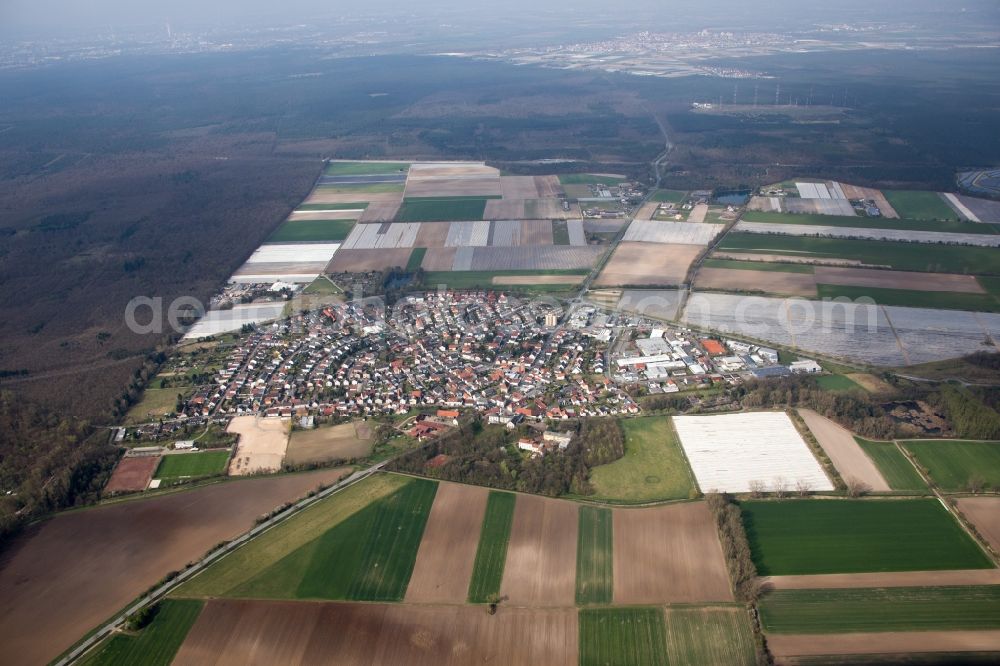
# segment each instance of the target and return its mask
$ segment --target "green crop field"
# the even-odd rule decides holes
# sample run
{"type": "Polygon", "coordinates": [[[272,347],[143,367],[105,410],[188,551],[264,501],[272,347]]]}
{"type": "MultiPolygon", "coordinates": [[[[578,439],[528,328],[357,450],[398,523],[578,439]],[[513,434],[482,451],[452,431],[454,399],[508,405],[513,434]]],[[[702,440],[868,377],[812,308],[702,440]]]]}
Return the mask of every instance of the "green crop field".
{"type": "Polygon", "coordinates": [[[613,540],[612,513],[610,509],[597,507],[581,506],[579,510],[579,521],[576,575],[576,603],[581,604],[611,604],[613,597],[613,540]]]}
{"type": "Polygon", "coordinates": [[[659,189],[654,192],[650,200],[659,203],[682,203],[687,197],[688,192],[684,191],[665,189],[659,189]]]}
{"type": "Polygon", "coordinates": [[[960,220],[959,216],[943,199],[938,193],[929,191],[883,190],[883,194],[901,218],[905,218],[921,220],[960,220]]]}
{"type": "Polygon", "coordinates": [[[988,487],[1000,487],[1000,442],[948,441],[910,441],[902,442],[902,446],[917,460],[921,467],[929,471],[929,475],[938,486],[945,490],[955,491],[968,489],[972,480],[988,487]]]}
{"type": "Polygon", "coordinates": [[[1000,231],[996,224],[953,221],[954,222],[922,219],[897,219],[788,213],[748,211],[740,219],[750,222],[847,227],[871,229],[894,229],[935,232],[946,232],[994,235],[1000,231]]]}
{"type": "Polygon", "coordinates": [[[727,234],[720,244],[720,250],[764,252],[774,254],[823,258],[854,259],[870,265],[888,265],[897,270],[995,275],[1000,273],[1000,264],[997,260],[998,252],[997,248],[866,240],[856,240],[771,234],[755,234],[739,232],[727,234]]]}
{"type": "Polygon", "coordinates": [[[623,419],[621,423],[625,433],[625,454],[621,459],[592,469],[590,479],[595,491],[594,498],[626,502],[641,502],[664,499],[688,498],[694,488],[693,478],[669,418],[664,416],[623,419]]]}
{"type": "Polygon", "coordinates": [[[355,220],[298,220],[296,221],[287,221],[268,237],[267,243],[310,241],[338,241],[346,239],[355,225],[355,220]]]}
{"type": "Polygon", "coordinates": [[[754,637],[748,613],[743,607],[727,608],[679,608],[666,610],[666,639],[668,663],[673,664],[725,664],[729,666],[752,665],[756,663],[754,637]]]}
{"type": "Polygon", "coordinates": [[[160,602],[159,609],[150,624],[136,632],[118,633],[114,635],[82,662],[86,666],[130,666],[141,663],[145,666],[168,666],[172,661],[202,609],[203,601],[188,599],[167,599],[160,602]]]}
{"type": "Polygon", "coordinates": [[[324,174],[333,176],[362,175],[383,175],[408,171],[409,163],[396,162],[329,162],[324,170],[324,174]]]}
{"type": "Polygon", "coordinates": [[[856,390],[863,390],[860,386],[848,377],[842,375],[835,374],[831,375],[821,375],[816,378],[818,384],[821,389],[828,391],[838,392],[856,390]]]}
{"type": "Polygon", "coordinates": [[[353,183],[331,184],[322,184],[316,187],[316,192],[335,194],[358,194],[362,200],[364,194],[391,193],[403,192],[405,188],[405,182],[392,182],[390,183],[353,183]]]}
{"type": "Polygon", "coordinates": [[[566,246],[570,245],[570,241],[567,223],[565,220],[554,220],[552,223],[553,241],[553,245],[559,245],[566,246]]]}
{"type": "Polygon", "coordinates": [[[893,490],[908,491],[927,491],[927,485],[907,457],[899,450],[894,442],[877,442],[855,437],[857,442],[878,468],[889,485],[893,490]]]}
{"type": "Polygon", "coordinates": [[[516,500],[516,495],[507,492],[490,491],[483,522],[467,599],[472,603],[485,603],[493,596],[499,594],[504,568],[516,500]]]}
{"type": "Polygon", "coordinates": [[[784,272],[804,274],[813,274],[815,271],[815,266],[808,264],[782,263],[755,261],[750,261],[719,259],[706,259],[703,264],[704,267],[773,272],[784,272]]]}
{"type": "Polygon", "coordinates": [[[1000,628],[1000,586],[964,586],[960,587],[933,587],[854,589],[778,590],[767,594],[760,602],[761,621],[766,631],[777,633],[826,633],[947,630],[980,630],[1000,628]]]}
{"type": "Polygon", "coordinates": [[[173,413],[176,406],[178,394],[186,396],[192,388],[191,386],[160,388],[144,388],[140,402],[131,407],[126,415],[125,424],[137,424],[155,421],[165,414],[173,413]]]}
{"type": "Polygon", "coordinates": [[[164,455],[161,460],[153,476],[168,482],[176,479],[219,475],[225,472],[230,454],[230,450],[209,450],[190,453],[183,453],[164,455]]]}
{"type": "Polygon", "coordinates": [[[420,268],[426,254],[428,248],[413,248],[407,262],[406,269],[408,271],[414,271],[420,268]]]}
{"type": "MultiPolygon", "coordinates": [[[[486,288],[501,288],[493,282],[493,278],[497,276],[573,275],[579,277],[581,283],[588,273],[577,269],[555,269],[549,270],[540,269],[536,270],[488,271],[428,271],[424,273],[423,282],[425,286],[434,287],[441,284],[453,289],[486,288]]],[[[503,289],[510,292],[519,291],[565,291],[574,289],[575,284],[542,284],[538,285],[504,285],[503,289]]]]}
{"type": "Polygon", "coordinates": [[[993,563],[936,499],[906,499],[902,500],[815,500],[747,501],[741,503],[743,518],[754,561],[761,576],[778,575],[991,568],[993,563]]]}
{"type": "Polygon", "coordinates": [[[666,651],[665,624],[662,610],[658,608],[609,608],[605,609],[584,609],[579,612],[579,666],[667,666],[669,662],[666,651]]]}
{"type": "Polygon", "coordinates": [[[817,289],[819,298],[847,298],[854,300],[864,297],[871,298],[877,303],[883,305],[962,310],[984,312],[1000,312],[1000,299],[988,293],[984,294],[911,290],[883,288],[818,284],[817,289]]]}
{"type": "Polygon", "coordinates": [[[565,185],[597,184],[616,185],[626,181],[625,177],[612,176],[589,174],[563,174],[559,176],[560,184],[565,185]]]}
{"type": "Polygon", "coordinates": [[[475,198],[435,199],[406,199],[401,206],[395,220],[401,222],[448,221],[466,221],[481,220],[485,209],[487,198],[475,198]]]}
{"type": "Polygon", "coordinates": [[[308,204],[301,204],[296,208],[296,212],[307,212],[330,211],[367,209],[369,202],[357,202],[355,203],[330,203],[308,204]]]}

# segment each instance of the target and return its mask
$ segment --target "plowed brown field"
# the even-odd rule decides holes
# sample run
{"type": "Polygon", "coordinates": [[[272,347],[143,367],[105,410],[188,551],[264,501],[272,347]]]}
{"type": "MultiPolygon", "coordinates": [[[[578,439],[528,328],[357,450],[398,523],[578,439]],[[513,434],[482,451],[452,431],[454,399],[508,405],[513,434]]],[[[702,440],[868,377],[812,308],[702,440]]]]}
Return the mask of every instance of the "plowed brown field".
{"type": "Polygon", "coordinates": [[[426,271],[451,271],[454,264],[454,259],[458,248],[429,248],[426,253],[420,266],[426,271]]]}
{"type": "Polygon", "coordinates": [[[412,248],[394,248],[392,249],[366,249],[338,250],[326,268],[326,273],[353,272],[362,272],[374,270],[381,270],[393,267],[406,267],[412,248]]]}
{"type": "Polygon", "coordinates": [[[815,282],[822,284],[899,289],[917,289],[925,291],[971,293],[986,293],[973,275],[935,274],[843,267],[819,267],[815,268],[815,282]]]}
{"type": "Polygon", "coordinates": [[[1000,552],[1000,498],[978,497],[970,497],[957,499],[959,509],[969,521],[973,524],[995,551],[1000,552]]]}
{"type": "Polygon", "coordinates": [[[516,504],[500,595],[509,597],[510,603],[517,605],[570,606],[575,603],[575,571],[578,525],[578,505],[571,502],[519,494],[516,504]]]}
{"type": "Polygon", "coordinates": [[[817,296],[816,281],[813,275],[809,274],[775,271],[763,271],[708,267],[699,269],[695,281],[695,288],[736,291],[760,291],[768,293],[794,296],[813,297],[817,296]]]}
{"type": "Polygon", "coordinates": [[[852,434],[841,426],[811,410],[799,409],[800,415],[845,482],[854,479],[864,483],[876,492],[889,492],[891,488],[874,463],[856,442],[852,434]]]}
{"type": "Polygon", "coordinates": [[[678,285],[685,282],[689,266],[705,248],[698,245],[668,244],[635,242],[621,242],[594,283],[596,286],[661,285],[678,285]]]}
{"type": "Polygon", "coordinates": [[[993,585],[1000,584],[1000,569],[979,569],[975,570],[926,571],[920,572],[892,572],[774,576],[761,578],[761,583],[769,589],[832,589],[875,588],[968,585],[993,585]]]}
{"type": "Polygon", "coordinates": [[[552,223],[548,220],[521,220],[521,246],[552,245],[553,241],[552,223]]]}
{"type": "Polygon", "coordinates": [[[501,185],[504,199],[511,199],[520,200],[541,198],[536,185],[535,177],[531,176],[501,176],[501,185]]]}
{"type": "Polygon", "coordinates": [[[536,187],[541,198],[559,197],[563,197],[563,189],[559,180],[558,176],[551,175],[545,176],[534,176],[536,187]]]}
{"type": "Polygon", "coordinates": [[[768,647],[775,657],[778,664],[793,663],[786,658],[799,656],[925,653],[932,652],[985,652],[996,651],[1000,645],[1000,630],[982,631],[924,631],[788,635],[770,634],[767,639],[768,647]]]}
{"type": "Polygon", "coordinates": [[[111,494],[120,492],[141,491],[146,489],[160,461],[160,456],[149,456],[145,457],[129,457],[121,459],[104,489],[104,494],[111,494]]]}

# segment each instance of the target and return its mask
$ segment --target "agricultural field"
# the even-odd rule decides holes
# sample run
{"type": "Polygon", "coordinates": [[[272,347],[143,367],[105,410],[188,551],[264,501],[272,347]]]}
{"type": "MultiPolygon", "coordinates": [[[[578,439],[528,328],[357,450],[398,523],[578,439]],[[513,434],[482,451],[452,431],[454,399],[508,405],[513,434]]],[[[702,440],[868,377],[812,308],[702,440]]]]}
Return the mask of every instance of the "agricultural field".
{"type": "MultiPolygon", "coordinates": [[[[283,302],[239,304],[227,310],[210,310],[189,329],[182,338],[186,340],[196,340],[203,337],[209,337],[240,330],[244,324],[254,324],[272,321],[281,317],[285,306],[283,302]]],[[[267,281],[276,280],[281,276],[266,276],[267,281]]],[[[311,276],[298,276],[303,278],[308,277],[310,281],[317,276],[309,274],[311,276]]]]}
{"type": "Polygon", "coordinates": [[[860,665],[899,666],[917,664],[924,666],[984,666],[996,663],[1000,655],[995,649],[1000,642],[1000,630],[967,630],[963,631],[938,631],[825,634],[773,634],[768,637],[768,647],[778,663],[802,666],[812,665],[839,666],[860,665]]]}
{"type": "Polygon", "coordinates": [[[579,666],[665,666],[669,664],[666,648],[666,635],[663,611],[659,608],[631,608],[609,609],[582,609],[579,613],[579,666]]]}
{"type": "Polygon", "coordinates": [[[178,394],[187,395],[191,387],[179,386],[168,388],[156,388],[148,387],[143,390],[141,400],[130,408],[123,423],[127,425],[146,423],[157,420],[164,415],[174,413],[178,394]]]}
{"type": "Polygon", "coordinates": [[[646,417],[634,419],[622,419],[621,424],[625,433],[625,456],[611,463],[593,468],[589,479],[595,490],[594,498],[614,502],[644,502],[660,500],[688,498],[694,489],[693,478],[671,424],[669,417],[646,417]]]}
{"type": "Polygon", "coordinates": [[[705,268],[714,268],[740,270],[749,270],[767,272],[784,272],[806,274],[813,274],[815,270],[814,266],[809,264],[789,263],[773,263],[761,261],[748,261],[708,258],[701,264],[705,268]]]}
{"type": "Polygon", "coordinates": [[[478,288],[488,288],[497,284],[516,286],[518,290],[535,288],[552,289],[565,289],[569,285],[579,284],[587,276],[584,272],[577,270],[568,270],[564,271],[539,269],[535,270],[491,271],[425,271],[423,284],[434,286],[441,284],[453,289],[478,288]]]}
{"type": "Polygon", "coordinates": [[[203,556],[208,549],[253,527],[257,517],[286,502],[301,498],[321,484],[331,484],[346,474],[338,469],[214,484],[189,490],[61,514],[37,526],[30,538],[13,540],[0,573],[0,598],[5,599],[0,611],[0,641],[6,654],[17,655],[21,663],[48,663],[98,624],[106,620],[165,575],[203,556]],[[109,570],[114,573],[114,584],[109,586],[106,574],[109,570]]]}
{"type": "Polygon", "coordinates": [[[482,219],[485,209],[487,198],[457,198],[455,199],[405,199],[397,214],[396,221],[401,222],[422,222],[437,221],[478,220],[482,219]]]}
{"type": "Polygon", "coordinates": [[[933,482],[945,491],[960,491],[969,490],[971,485],[978,485],[987,488],[1000,487],[1000,442],[988,442],[949,440],[911,440],[900,443],[927,472],[933,482]]]}
{"type": "Polygon", "coordinates": [[[409,272],[420,269],[426,255],[428,248],[420,247],[413,249],[408,259],[405,270],[409,272]]]}
{"type": "MultiPolygon", "coordinates": [[[[837,471],[845,482],[860,481],[873,491],[886,492],[890,490],[890,486],[877,467],[855,440],[850,432],[838,424],[811,410],[799,409],[799,414],[821,447],[830,459],[837,471]]],[[[848,380],[857,390],[861,388],[848,380]]],[[[835,374],[828,377],[840,377],[835,374]]]]}
{"type": "Polygon", "coordinates": [[[749,492],[756,484],[770,491],[782,486],[788,491],[802,484],[813,490],[833,490],[833,485],[787,415],[782,412],[751,412],[747,413],[704,416],[678,416],[673,419],[682,447],[702,492],[749,492]]]}
{"type": "Polygon", "coordinates": [[[581,506],[579,510],[579,524],[576,569],[576,602],[581,605],[592,604],[610,604],[613,598],[613,546],[612,511],[608,508],[581,506]]]}
{"type": "Polygon", "coordinates": [[[202,609],[202,602],[198,600],[165,599],[161,602],[151,623],[136,632],[117,633],[99,646],[81,662],[86,666],[130,666],[141,663],[145,666],[169,666],[194,623],[202,609]]]}
{"type": "Polygon", "coordinates": [[[682,203],[686,200],[688,192],[679,190],[659,189],[654,192],[651,197],[651,200],[658,203],[673,203],[677,204],[682,203]]]}
{"type": "Polygon", "coordinates": [[[733,229],[737,233],[743,233],[769,235],[786,235],[800,237],[814,237],[856,239],[860,238],[881,241],[903,241],[912,243],[937,244],[941,243],[958,245],[994,248],[1000,246],[1000,234],[982,233],[983,225],[976,225],[972,233],[959,233],[882,228],[833,226],[827,225],[792,225],[780,223],[762,223],[742,221],[733,229]]]}
{"type": "Polygon", "coordinates": [[[228,449],[221,450],[210,450],[187,453],[181,453],[169,454],[162,456],[154,476],[167,484],[185,479],[222,475],[226,470],[230,453],[228,449]]]}
{"type": "Polygon", "coordinates": [[[778,590],[765,595],[759,604],[764,631],[783,634],[951,630],[969,630],[1000,629],[1000,586],[943,586],[933,587],[794,590],[778,590]]]}
{"type": "Polygon", "coordinates": [[[1000,497],[963,497],[956,499],[958,508],[968,521],[972,523],[983,538],[996,552],[1000,552],[1000,497]]]}
{"type": "Polygon", "coordinates": [[[348,237],[355,224],[354,219],[316,219],[314,220],[306,220],[286,221],[268,238],[267,243],[311,242],[316,241],[341,241],[348,237]]]}
{"type": "Polygon", "coordinates": [[[705,250],[701,245],[628,242],[621,242],[594,282],[594,286],[674,286],[686,283],[688,270],[692,262],[705,250]]]}
{"type": "Polygon", "coordinates": [[[817,287],[814,275],[800,271],[769,271],[720,268],[705,266],[699,270],[695,278],[694,287],[700,290],[713,290],[747,292],[758,292],[811,298],[817,296],[817,287]]]}
{"type": "Polygon", "coordinates": [[[578,505],[571,502],[530,495],[517,495],[500,595],[509,598],[509,603],[517,605],[571,606],[575,600],[575,568],[578,533],[578,505]]]}
{"type": "Polygon", "coordinates": [[[626,231],[623,241],[668,244],[696,245],[707,246],[723,229],[723,225],[688,222],[672,222],[633,220],[626,231]]]}
{"type": "Polygon", "coordinates": [[[925,571],[949,569],[984,569],[993,567],[993,563],[936,499],[906,499],[902,500],[815,500],[747,501],[741,503],[744,521],[754,560],[760,575],[781,575],[894,571],[925,571]]]}
{"type": "Polygon", "coordinates": [[[927,191],[882,190],[886,198],[901,218],[906,218],[922,220],[951,220],[958,221],[959,217],[945,201],[939,193],[927,191]]]}
{"type": "Polygon", "coordinates": [[[468,594],[469,603],[485,603],[494,595],[499,596],[513,520],[516,494],[498,491],[490,491],[480,532],[468,594]]]}
{"type": "Polygon", "coordinates": [[[725,664],[729,666],[751,666],[756,663],[754,636],[747,611],[740,607],[703,608],[666,608],[666,630],[667,660],[669,664],[725,664]]]}
{"type": "Polygon", "coordinates": [[[276,471],[280,469],[286,452],[290,431],[290,423],[288,419],[263,418],[256,416],[237,416],[230,421],[226,431],[239,435],[237,447],[229,468],[229,474],[234,476],[276,471]]]}
{"type": "Polygon", "coordinates": [[[330,161],[324,169],[324,175],[331,176],[383,175],[388,174],[405,173],[411,164],[403,162],[357,161],[330,161]]]}
{"type": "Polygon", "coordinates": [[[858,444],[877,466],[892,490],[901,491],[927,491],[927,485],[913,465],[897,447],[896,442],[886,442],[870,441],[859,437],[854,437],[858,444]]]}
{"type": "Polygon", "coordinates": [[[747,211],[740,219],[747,222],[797,225],[902,230],[928,232],[941,232],[994,235],[1000,232],[1000,228],[992,224],[934,220],[870,218],[846,216],[795,214],[769,212],[747,211]]]}
{"type": "Polygon", "coordinates": [[[857,390],[863,390],[861,386],[845,375],[835,374],[825,374],[816,378],[820,388],[827,391],[836,392],[845,392],[857,390]]]}
{"type": "Polygon", "coordinates": [[[308,430],[293,430],[288,442],[284,462],[289,465],[298,465],[323,462],[334,460],[347,460],[364,458],[371,453],[374,443],[370,426],[363,421],[329,426],[323,426],[308,430]]]}
{"type": "Polygon", "coordinates": [[[617,185],[626,182],[627,178],[623,175],[615,174],[587,174],[562,174],[558,176],[560,184],[565,185],[585,185],[592,184],[617,185]]]}

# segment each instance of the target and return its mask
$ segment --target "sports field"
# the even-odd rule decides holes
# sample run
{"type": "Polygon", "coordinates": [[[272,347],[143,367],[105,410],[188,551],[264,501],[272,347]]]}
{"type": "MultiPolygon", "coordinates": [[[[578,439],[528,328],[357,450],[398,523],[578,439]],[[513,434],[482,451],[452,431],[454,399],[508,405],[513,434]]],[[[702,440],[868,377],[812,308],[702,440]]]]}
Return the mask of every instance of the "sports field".
{"type": "Polygon", "coordinates": [[[688,498],[694,487],[692,474],[685,459],[669,418],[664,416],[622,419],[621,423],[625,433],[625,454],[621,459],[592,469],[590,480],[595,489],[594,498],[624,502],[643,502],[662,499],[688,498]]]}
{"type": "Polygon", "coordinates": [[[581,506],[579,510],[579,525],[576,570],[576,604],[610,604],[613,598],[613,544],[612,513],[610,509],[597,507],[581,506]]]}
{"type": "Polygon", "coordinates": [[[921,467],[925,468],[934,482],[943,489],[953,491],[968,490],[972,482],[989,488],[1000,486],[1000,442],[983,442],[950,440],[934,440],[920,441],[912,440],[901,442],[905,449],[916,458],[921,467]]]}
{"type": "Polygon", "coordinates": [[[471,603],[485,603],[494,595],[499,594],[507,552],[516,499],[516,494],[498,491],[491,491],[488,498],[469,588],[468,599],[471,603]]]}
{"type": "Polygon", "coordinates": [[[146,666],[169,666],[201,611],[203,603],[199,600],[183,599],[167,599],[160,602],[156,615],[147,626],[135,632],[130,631],[115,634],[89,656],[80,662],[86,666],[131,666],[135,664],[146,666]]]}
{"type": "Polygon", "coordinates": [[[960,220],[958,216],[937,192],[921,191],[883,190],[884,195],[900,217],[921,220],[960,220]]]}
{"type": "Polygon", "coordinates": [[[761,576],[779,575],[992,568],[993,563],[936,499],[906,499],[902,500],[816,500],[748,501],[741,503],[743,518],[754,561],[761,576]]]}
{"type": "Polygon", "coordinates": [[[1000,299],[988,293],[981,294],[881,288],[858,286],[848,286],[817,284],[819,298],[847,298],[853,300],[869,298],[882,305],[960,310],[978,312],[1000,312],[1000,299]]]}
{"type": "Polygon", "coordinates": [[[721,608],[669,608],[665,611],[667,655],[669,664],[724,664],[728,666],[750,666],[756,663],[753,633],[748,612],[740,607],[721,608]]]}
{"type": "Polygon", "coordinates": [[[224,474],[230,455],[230,450],[208,450],[199,452],[164,455],[161,459],[156,471],[154,477],[168,482],[185,478],[194,478],[224,474]]]}
{"type": "Polygon", "coordinates": [[[487,198],[454,198],[450,199],[405,199],[396,216],[396,222],[454,221],[469,221],[482,219],[486,204],[487,198]]]}
{"type": "Polygon", "coordinates": [[[988,629],[1000,628],[1000,586],[956,586],[952,587],[869,588],[853,589],[777,590],[767,594],[760,603],[761,620],[765,631],[779,633],[824,633],[988,629]]]}
{"type": "Polygon", "coordinates": [[[876,465],[893,490],[908,491],[922,491],[927,489],[927,485],[912,464],[898,448],[894,442],[877,442],[855,437],[856,441],[876,465]]]}
{"type": "Polygon", "coordinates": [[[664,617],[661,608],[632,608],[604,609],[582,609],[579,614],[579,666],[666,666],[670,663],[667,656],[664,617]]]}
{"type": "Polygon", "coordinates": [[[298,220],[294,221],[286,221],[268,238],[267,242],[339,241],[346,239],[355,224],[354,220],[298,220]]]}

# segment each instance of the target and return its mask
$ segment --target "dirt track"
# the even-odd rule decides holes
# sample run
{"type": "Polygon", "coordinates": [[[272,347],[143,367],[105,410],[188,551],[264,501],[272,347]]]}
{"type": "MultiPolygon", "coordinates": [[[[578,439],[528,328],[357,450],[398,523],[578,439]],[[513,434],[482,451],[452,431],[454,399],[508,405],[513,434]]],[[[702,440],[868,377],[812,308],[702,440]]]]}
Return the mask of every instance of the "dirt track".
{"type": "Polygon", "coordinates": [[[227,482],[182,492],[60,515],[14,541],[0,559],[0,644],[9,663],[34,664],[47,663],[166,574],[202,556],[210,547],[250,529],[257,517],[288,501],[300,498],[321,483],[330,484],[350,470],[325,470],[316,472],[227,482]]]}
{"type": "Polygon", "coordinates": [[[986,293],[973,275],[934,274],[845,267],[816,267],[815,272],[815,282],[822,284],[899,289],[919,289],[925,291],[971,293],[986,293]]]}
{"type": "Polygon", "coordinates": [[[864,633],[787,635],[769,634],[767,640],[769,649],[775,655],[777,664],[794,663],[782,658],[795,656],[842,655],[861,654],[996,651],[1000,645],[1000,630],[986,631],[919,631],[864,633]]]}
{"type": "Polygon", "coordinates": [[[992,497],[969,497],[957,499],[959,509],[984,537],[994,550],[1000,552],[1000,498],[992,497]]]}
{"type": "Polygon", "coordinates": [[[809,274],[775,271],[763,271],[706,267],[699,270],[695,280],[695,287],[701,289],[740,291],[757,290],[769,293],[794,296],[813,297],[817,296],[816,283],[813,275],[809,274]]]}
{"type": "Polygon", "coordinates": [[[440,482],[419,548],[414,568],[406,593],[406,602],[435,603],[462,603],[466,601],[489,490],[484,488],[440,482]]]}
{"type": "Polygon", "coordinates": [[[613,519],[614,543],[614,603],[619,604],[646,604],[732,601],[733,597],[721,545],[711,516],[704,501],[643,509],[615,509],[613,519]]]}
{"type": "Polygon", "coordinates": [[[771,589],[838,589],[894,587],[964,585],[993,585],[1000,584],[1000,569],[980,569],[976,570],[959,570],[908,572],[892,572],[774,576],[761,578],[761,583],[771,589]]]}
{"type": "Polygon", "coordinates": [[[594,283],[595,286],[659,285],[676,285],[684,283],[689,266],[704,248],[697,245],[669,244],[633,242],[621,242],[594,283]]]}
{"type": "Polygon", "coordinates": [[[578,527],[578,505],[572,502],[519,494],[516,504],[500,595],[509,596],[512,605],[571,606],[575,603],[575,570],[578,527]]]}
{"type": "Polygon", "coordinates": [[[864,483],[876,492],[889,492],[891,488],[871,459],[864,452],[854,439],[851,433],[832,421],[811,410],[801,408],[799,412],[806,424],[845,482],[855,479],[864,483]]]}
{"type": "Polygon", "coordinates": [[[174,665],[230,664],[242,666],[246,664],[333,664],[344,665],[405,664],[409,666],[438,666],[474,664],[538,664],[575,666],[578,662],[577,609],[519,609],[502,606],[496,616],[489,616],[483,609],[458,606],[420,606],[389,604],[362,604],[210,600],[205,607],[175,659],[174,665]]]}

